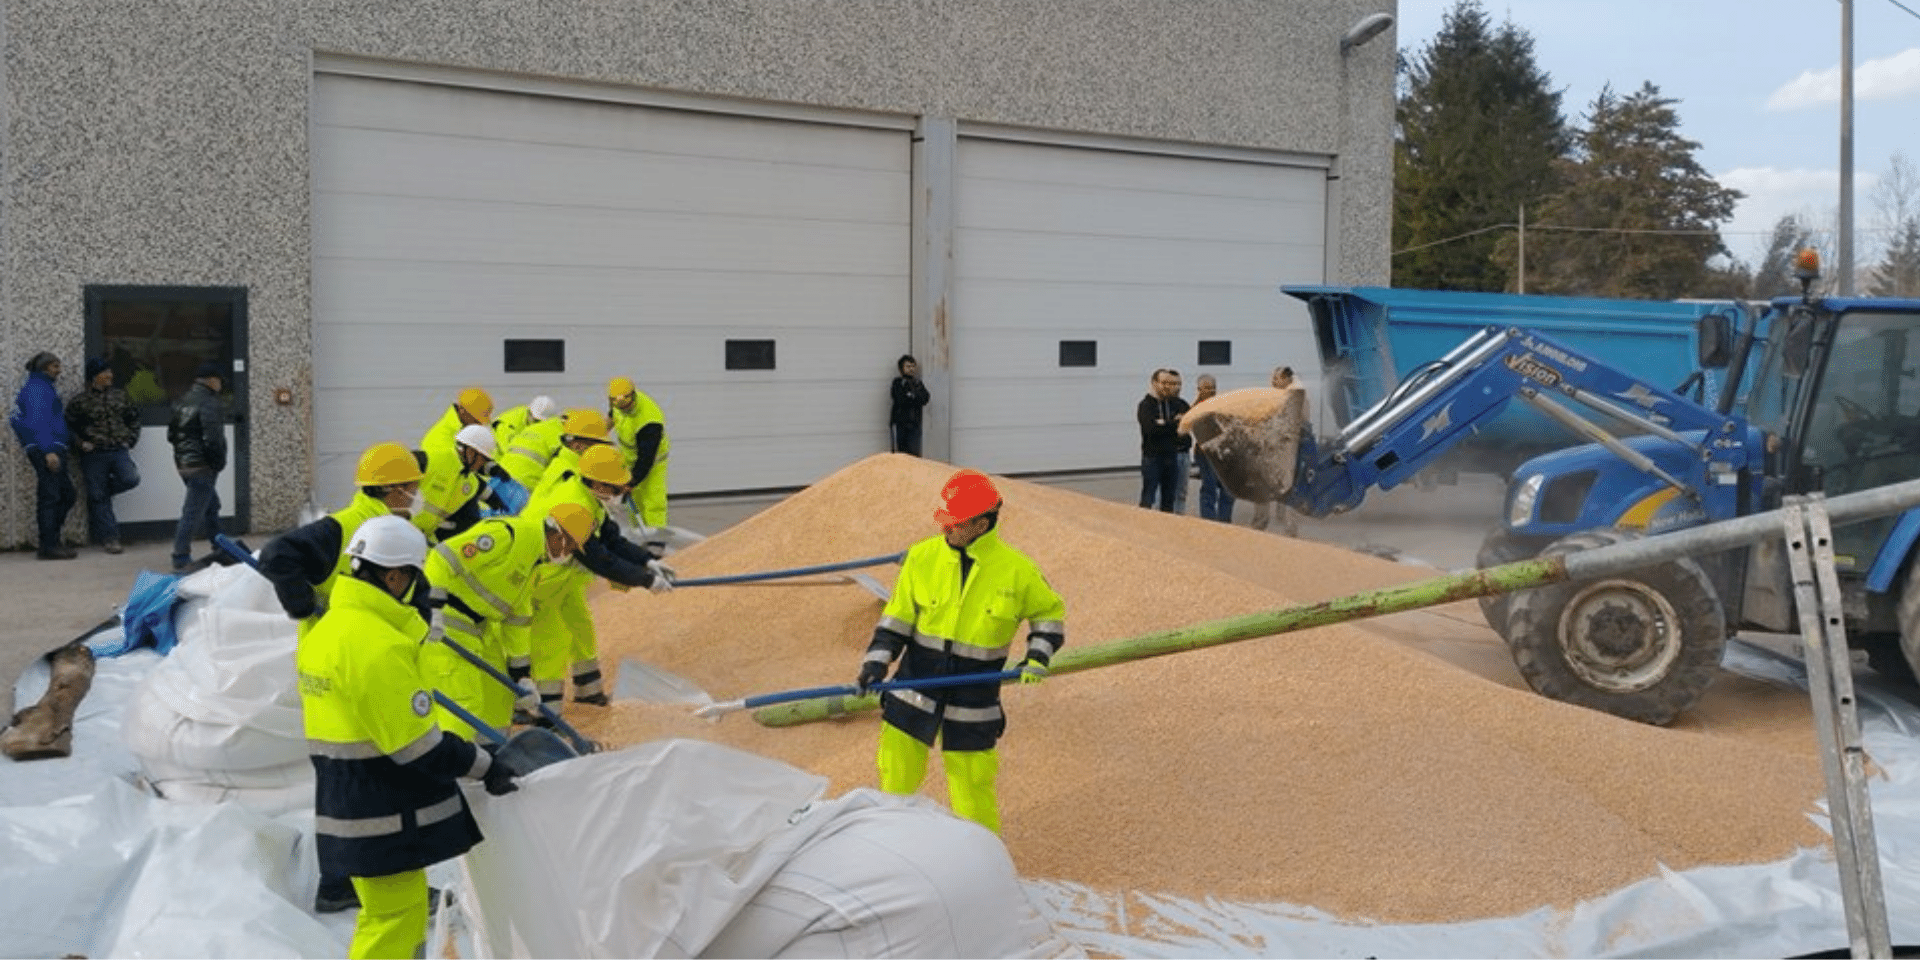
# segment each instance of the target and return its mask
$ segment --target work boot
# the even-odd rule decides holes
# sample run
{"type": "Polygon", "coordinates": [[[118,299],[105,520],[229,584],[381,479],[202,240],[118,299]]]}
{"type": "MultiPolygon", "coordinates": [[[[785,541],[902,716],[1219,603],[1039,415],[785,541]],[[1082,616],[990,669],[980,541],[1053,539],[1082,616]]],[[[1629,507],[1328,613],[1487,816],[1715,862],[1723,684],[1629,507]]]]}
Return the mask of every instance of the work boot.
{"type": "Polygon", "coordinates": [[[573,703],[599,707],[606,707],[610,705],[610,699],[603,691],[590,694],[574,696],[573,703]]]}
{"type": "Polygon", "coordinates": [[[123,553],[124,549],[122,543],[117,539],[109,539],[104,543],[103,548],[106,553],[116,555],[123,553]]]}
{"type": "Polygon", "coordinates": [[[41,560],[65,560],[77,558],[77,550],[63,546],[50,549],[42,549],[37,552],[37,558],[41,560]]]}
{"type": "Polygon", "coordinates": [[[323,884],[316,892],[313,911],[319,914],[330,914],[357,908],[361,906],[356,890],[349,881],[332,888],[323,884]]]}

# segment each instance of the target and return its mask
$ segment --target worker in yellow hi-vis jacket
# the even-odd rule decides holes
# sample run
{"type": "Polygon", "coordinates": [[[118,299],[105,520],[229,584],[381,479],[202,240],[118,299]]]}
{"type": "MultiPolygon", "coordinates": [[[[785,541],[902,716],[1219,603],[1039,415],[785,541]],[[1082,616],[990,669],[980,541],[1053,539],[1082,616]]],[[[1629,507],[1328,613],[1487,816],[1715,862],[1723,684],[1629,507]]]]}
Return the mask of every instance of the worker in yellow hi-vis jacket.
{"type": "MultiPolygon", "coordinates": [[[[862,692],[886,678],[889,665],[898,662],[897,680],[1004,671],[1020,621],[1028,621],[1029,630],[1021,660],[1022,684],[1046,680],[1048,664],[1064,643],[1064,603],[1032,560],[999,539],[997,529],[1002,502],[990,479],[976,471],[961,470],[942,489],[943,506],[933,514],[944,531],[909,548],[891,596],[876,627],[857,679],[862,692]]],[[[882,698],[883,723],[877,760],[882,790],[904,796],[919,790],[932,746],[941,746],[953,812],[998,833],[1000,824],[995,787],[998,768],[996,745],[1006,726],[998,681],[975,685],[887,691],[882,698]]]]}

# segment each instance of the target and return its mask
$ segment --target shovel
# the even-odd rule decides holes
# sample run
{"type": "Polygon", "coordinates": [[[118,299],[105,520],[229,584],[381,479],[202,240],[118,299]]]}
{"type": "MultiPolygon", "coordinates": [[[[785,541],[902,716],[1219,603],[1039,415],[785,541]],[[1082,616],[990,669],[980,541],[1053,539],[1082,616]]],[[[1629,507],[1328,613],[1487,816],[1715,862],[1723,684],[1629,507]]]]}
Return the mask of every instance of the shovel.
{"type": "Polygon", "coordinates": [[[436,689],[432,695],[437,703],[498,746],[494,754],[494,761],[504,763],[517,776],[524,776],[545,766],[578,756],[572,747],[552,731],[541,728],[525,728],[509,736],[487,724],[451,698],[436,689]]]}
{"type": "MultiPolygon", "coordinates": [[[[518,697],[522,691],[512,679],[466,647],[445,636],[438,623],[438,614],[436,610],[433,638],[510,690],[518,697]]],[[[544,717],[571,740],[580,754],[598,752],[598,745],[583,736],[543,702],[539,708],[544,717]]],[[[259,573],[259,560],[250,552],[222,534],[215,534],[214,543],[259,573]]],[[[481,726],[468,718],[463,709],[455,713],[479,730],[481,726]]]]}
{"type": "MultiPolygon", "coordinates": [[[[716,719],[729,713],[781,703],[835,696],[860,696],[861,692],[855,683],[835,686],[798,689],[709,704],[696,708],[693,715],[706,719],[716,719]]],[[[994,673],[967,674],[874,683],[867,688],[869,693],[893,690],[926,689],[955,686],[998,684],[1021,676],[1020,670],[1008,670],[994,673]]]]}

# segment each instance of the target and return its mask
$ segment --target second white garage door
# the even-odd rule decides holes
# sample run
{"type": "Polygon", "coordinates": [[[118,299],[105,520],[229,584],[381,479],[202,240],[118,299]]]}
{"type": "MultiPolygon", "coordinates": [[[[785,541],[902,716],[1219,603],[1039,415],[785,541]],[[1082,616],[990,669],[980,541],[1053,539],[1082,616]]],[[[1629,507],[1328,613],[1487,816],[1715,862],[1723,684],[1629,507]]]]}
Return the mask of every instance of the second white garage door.
{"type": "Polygon", "coordinates": [[[1283,283],[1319,283],[1324,274],[1325,168],[1249,162],[963,137],[958,148],[952,342],[954,461],[998,472],[1049,471],[1137,464],[1139,437],[1133,413],[1154,368],[1171,367],[1182,373],[1190,400],[1198,373],[1214,373],[1223,390],[1265,385],[1274,365],[1292,365],[1306,373],[1317,357],[1304,307],[1278,290],[1283,283]],[[1091,350],[1093,366],[1062,366],[1063,348],[1079,363],[1091,350]],[[1202,340],[1214,361],[1227,360],[1199,366],[1202,340]]]}
{"type": "Polygon", "coordinates": [[[673,440],[673,493],[799,486],[885,446],[886,385],[908,340],[910,145],[908,130],[801,122],[322,73],[316,80],[312,133],[316,491],[322,508],[344,502],[359,451],[382,439],[412,444],[465,385],[480,384],[505,408],[546,392],[566,406],[604,407],[607,378],[628,375],[665,407],[673,440]],[[565,370],[508,372],[507,341],[562,342],[565,370]],[[728,369],[728,341],[748,366],[765,360],[758,347],[771,343],[773,369],[728,369]]]}

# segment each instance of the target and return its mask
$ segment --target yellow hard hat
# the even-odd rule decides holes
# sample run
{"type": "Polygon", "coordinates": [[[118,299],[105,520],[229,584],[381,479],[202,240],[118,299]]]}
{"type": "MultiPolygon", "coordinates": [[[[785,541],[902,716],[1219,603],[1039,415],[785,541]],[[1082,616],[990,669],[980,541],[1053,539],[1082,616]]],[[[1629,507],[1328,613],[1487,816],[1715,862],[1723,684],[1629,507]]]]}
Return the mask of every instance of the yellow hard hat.
{"type": "Polygon", "coordinates": [[[411,451],[397,443],[386,442],[377,444],[367,449],[360,460],[355,480],[357,486],[385,486],[419,481],[424,476],[419,464],[411,451]]]}
{"type": "Polygon", "coordinates": [[[562,421],[562,434],[603,442],[609,442],[610,426],[606,417],[595,410],[583,409],[569,410],[562,421]]]}
{"type": "Polygon", "coordinates": [[[579,461],[579,473],[584,478],[611,485],[624,486],[631,482],[631,474],[624,463],[621,454],[611,446],[597,445],[581,453],[579,461]]]}
{"type": "Polygon", "coordinates": [[[593,519],[589,511],[577,503],[567,502],[555,503],[548,513],[547,522],[550,527],[557,527],[571,539],[577,549],[585,545],[593,531],[593,519]]]}
{"type": "Polygon", "coordinates": [[[607,391],[609,399],[617,399],[631,393],[636,392],[636,386],[630,378],[623,376],[614,376],[608,383],[607,391]]]}
{"type": "Polygon", "coordinates": [[[457,400],[457,405],[481,422],[487,422],[491,420],[494,408],[493,402],[489,394],[483,389],[476,387],[471,387],[461,391],[457,400]]]}

